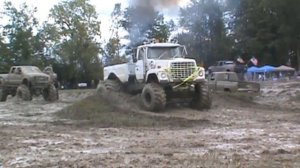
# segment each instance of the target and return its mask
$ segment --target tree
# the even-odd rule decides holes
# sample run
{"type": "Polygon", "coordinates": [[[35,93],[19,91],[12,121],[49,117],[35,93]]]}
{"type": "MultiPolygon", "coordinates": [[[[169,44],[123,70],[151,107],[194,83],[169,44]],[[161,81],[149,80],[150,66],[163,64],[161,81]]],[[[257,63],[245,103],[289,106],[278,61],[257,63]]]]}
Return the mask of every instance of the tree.
{"type": "Polygon", "coordinates": [[[231,43],[229,39],[226,35],[225,25],[223,19],[223,12],[220,5],[218,1],[212,0],[192,0],[189,6],[180,10],[180,26],[184,28],[186,31],[178,36],[179,42],[187,45],[190,55],[197,60],[205,63],[205,65],[209,65],[219,59],[229,58],[231,51],[231,43]]]}
{"type": "Polygon", "coordinates": [[[241,53],[245,53],[247,55],[256,55],[262,64],[267,64],[280,65],[285,63],[291,58],[295,67],[298,59],[298,67],[300,64],[300,32],[299,28],[300,22],[300,13],[298,9],[300,2],[296,0],[289,0],[285,1],[275,0],[230,0],[232,1],[236,1],[237,6],[234,10],[235,19],[234,24],[234,36],[236,40],[236,48],[239,48],[241,53]]]}
{"type": "Polygon", "coordinates": [[[35,58],[39,55],[43,55],[42,50],[44,45],[39,42],[40,36],[33,32],[38,30],[38,22],[34,15],[36,12],[36,8],[30,9],[24,2],[21,6],[19,10],[13,6],[11,2],[4,2],[4,10],[3,14],[8,18],[8,23],[3,26],[3,38],[1,41],[1,49],[3,55],[1,57],[5,58],[4,63],[5,61],[6,67],[13,65],[41,65],[41,62],[35,58]]]}
{"type": "Polygon", "coordinates": [[[116,38],[110,38],[108,43],[105,46],[105,54],[104,52],[105,61],[106,65],[113,65],[122,63],[126,62],[126,60],[125,56],[121,56],[119,51],[120,49],[120,39],[116,38]]]}
{"type": "Polygon", "coordinates": [[[100,49],[100,44],[97,42],[101,39],[100,28],[100,22],[94,6],[90,5],[88,0],[66,0],[68,1],[63,1],[53,7],[50,11],[50,17],[54,20],[54,24],[48,24],[45,28],[49,38],[54,37],[51,39],[47,39],[53,44],[47,46],[52,46],[51,50],[53,54],[64,68],[62,75],[61,73],[63,79],[75,85],[78,82],[89,82],[92,80],[99,80],[101,73],[101,62],[99,57],[100,49]]]}
{"type": "Polygon", "coordinates": [[[117,3],[112,13],[111,14],[111,19],[112,23],[110,29],[111,34],[110,38],[108,42],[105,46],[103,56],[104,54],[104,60],[105,64],[113,65],[116,64],[122,63],[126,61],[125,57],[122,57],[120,54],[121,46],[119,34],[119,30],[121,27],[121,21],[122,17],[121,4],[119,3],[117,3]]]}
{"type": "Polygon", "coordinates": [[[123,20],[121,22],[124,29],[129,32],[129,39],[131,43],[130,46],[132,47],[136,47],[136,46],[141,44],[146,41],[153,40],[151,39],[156,39],[162,42],[168,41],[167,40],[170,34],[170,27],[168,27],[164,20],[164,16],[155,10],[150,1],[142,1],[147,4],[132,6],[128,7],[125,11],[123,20]]]}
{"type": "Polygon", "coordinates": [[[0,73],[4,73],[8,71],[8,70],[12,64],[11,58],[9,56],[9,50],[6,43],[4,43],[4,39],[3,39],[0,34],[0,73]]]}
{"type": "Polygon", "coordinates": [[[171,21],[170,20],[169,24],[164,22],[164,16],[161,14],[159,14],[155,19],[155,21],[153,27],[152,26],[149,32],[148,37],[149,39],[153,38],[160,42],[167,42],[170,35],[170,33],[172,29],[172,23],[175,23],[171,21]]]}

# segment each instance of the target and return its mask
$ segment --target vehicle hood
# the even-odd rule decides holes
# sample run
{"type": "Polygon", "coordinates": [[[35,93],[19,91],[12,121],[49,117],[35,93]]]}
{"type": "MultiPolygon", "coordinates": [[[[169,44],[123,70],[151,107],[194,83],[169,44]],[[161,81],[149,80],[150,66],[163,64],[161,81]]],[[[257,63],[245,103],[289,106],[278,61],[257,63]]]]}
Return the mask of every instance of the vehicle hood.
{"type": "Polygon", "coordinates": [[[26,75],[30,77],[36,77],[34,76],[45,77],[49,77],[49,75],[42,73],[27,73],[26,75]]]}
{"type": "Polygon", "coordinates": [[[171,63],[178,62],[194,62],[196,66],[196,63],[194,59],[178,58],[173,58],[175,59],[165,60],[153,60],[155,59],[151,60],[153,59],[148,60],[148,66],[151,67],[155,65],[157,69],[158,68],[169,68],[171,64],[171,63]]]}
{"type": "Polygon", "coordinates": [[[1,77],[4,78],[8,75],[6,74],[0,74],[0,79],[1,77]]]}

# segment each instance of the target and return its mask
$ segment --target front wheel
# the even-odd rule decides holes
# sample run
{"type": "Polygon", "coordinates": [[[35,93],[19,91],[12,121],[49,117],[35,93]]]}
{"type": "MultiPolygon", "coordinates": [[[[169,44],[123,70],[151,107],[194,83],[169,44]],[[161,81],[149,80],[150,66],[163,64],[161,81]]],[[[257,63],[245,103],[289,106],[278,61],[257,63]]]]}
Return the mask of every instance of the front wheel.
{"type": "Polygon", "coordinates": [[[56,88],[52,83],[51,85],[50,85],[46,88],[43,90],[43,96],[44,100],[52,102],[58,100],[58,92],[56,88]]]}
{"type": "Polygon", "coordinates": [[[155,83],[148,83],[150,84],[146,84],[142,91],[141,97],[143,105],[144,106],[146,110],[151,111],[157,112],[162,110],[165,108],[166,102],[166,96],[165,92],[162,87],[155,83]]]}
{"type": "Polygon", "coordinates": [[[32,100],[32,96],[31,94],[28,86],[24,84],[20,84],[22,85],[18,86],[17,91],[16,93],[18,97],[22,99],[24,101],[30,101],[32,100]]]}
{"type": "Polygon", "coordinates": [[[192,108],[194,108],[198,110],[210,109],[212,105],[212,103],[211,94],[208,86],[206,82],[202,82],[204,83],[199,83],[195,85],[195,90],[193,98],[191,104],[192,108]]]}

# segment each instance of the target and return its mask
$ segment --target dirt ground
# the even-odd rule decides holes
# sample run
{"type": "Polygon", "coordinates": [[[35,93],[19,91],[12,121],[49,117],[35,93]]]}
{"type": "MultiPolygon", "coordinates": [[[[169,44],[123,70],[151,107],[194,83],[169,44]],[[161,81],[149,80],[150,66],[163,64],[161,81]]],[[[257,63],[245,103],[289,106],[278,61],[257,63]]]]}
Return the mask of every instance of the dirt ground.
{"type": "Polygon", "coordinates": [[[7,102],[0,102],[0,168],[9,167],[300,167],[300,81],[292,81],[276,83],[263,83],[260,95],[250,96],[245,95],[215,94],[213,98],[213,106],[211,110],[199,112],[177,104],[169,105],[165,111],[161,113],[140,112],[146,114],[164,117],[174,117],[202,121],[197,125],[190,127],[119,127],[105,128],[94,126],[79,127],[74,120],[58,118],[56,112],[73,104],[93,94],[94,90],[67,90],[60,91],[60,101],[53,103],[48,103],[40,98],[36,98],[31,102],[24,102],[15,98],[9,98],[7,102]]]}

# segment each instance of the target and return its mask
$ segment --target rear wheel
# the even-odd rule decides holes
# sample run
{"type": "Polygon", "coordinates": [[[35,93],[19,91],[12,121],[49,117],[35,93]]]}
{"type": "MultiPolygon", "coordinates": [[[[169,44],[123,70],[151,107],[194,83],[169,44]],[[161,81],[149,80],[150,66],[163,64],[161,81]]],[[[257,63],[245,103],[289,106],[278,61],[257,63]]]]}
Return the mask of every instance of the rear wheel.
{"type": "Polygon", "coordinates": [[[120,82],[116,80],[111,80],[109,79],[105,81],[100,82],[102,81],[100,81],[97,87],[97,92],[101,93],[102,92],[105,90],[108,91],[112,91],[117,92],[121,91],[121,86],[120,82]]]}
{"type": "Polygon", "coordinates": [[[43,96],[44,100],[52,102],[53,101],[54,101],[58,100],[58,92],[56,88],[52,83],[51,85],[50,85],[46,88],[43,90],[43,96]]]}
{"type": "Polygon", "coordinates": [[[155,83],[149,83],[148,85],[147,83],[143,89],[141,96],[143,105],[146,110],[151,111],[157,112],[162,110],[165,108],[166,102],[166,94],[162,87],[155,83]]]}
{"type": "Polygon", "coordinates": [[[29,89],[27,85],[23,84],[22,83],[19,87],[18,85],[17,92],[18,93],[16,93],[18,97],[25,101],[30,101],[32,100],[32,96],[29,89]]]}
{"type": "Polygon", "coordinates": [[[212,103],[211,94],[208,86],[206,82],[202,82],[204,83],[199,83],[195,85],[195,91],[194,96],[191,103],[192,108],[194,108],[198,110],[210,109],[212,105],[212,103]]]}

